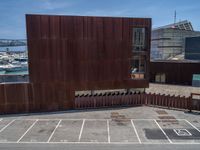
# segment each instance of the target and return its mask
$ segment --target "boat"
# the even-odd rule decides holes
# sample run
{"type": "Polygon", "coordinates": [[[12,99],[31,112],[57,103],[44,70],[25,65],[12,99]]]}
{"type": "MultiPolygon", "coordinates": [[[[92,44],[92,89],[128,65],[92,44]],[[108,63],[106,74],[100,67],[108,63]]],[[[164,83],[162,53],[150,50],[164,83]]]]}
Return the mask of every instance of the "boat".
{"type": "Polygon", "coordinates": [[[12,72],[23,71],[27,71],[28,70],[28,66],[26,65],[16,65],[11,64],[4,66],[3,70],[7,73],[8,72],[12,72]]]}
{"type": "Polygon", "coordinates": [[[15,53],[11,54],[8,54],[4,52],[5,53],[0,53],[0,70],[1,72],[5,72],[5,74],[9,73],[13,72],[12,73],[24,71],[28,71],[28,58],[24,53],[20,54],[15,53]]]}

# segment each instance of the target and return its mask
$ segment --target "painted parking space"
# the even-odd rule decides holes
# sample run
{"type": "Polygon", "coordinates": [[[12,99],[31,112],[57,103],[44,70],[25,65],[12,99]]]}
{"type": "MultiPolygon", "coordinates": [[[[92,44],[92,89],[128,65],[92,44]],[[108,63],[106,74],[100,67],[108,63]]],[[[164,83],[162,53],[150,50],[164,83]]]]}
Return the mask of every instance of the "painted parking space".
{"type": "Polygon", "coordinates": [[[26,132],[29,127],[33,122],[32,120],[26,121],[28,120],[11,120],[8,124],[4,126],[4,129],[3,127],[0,133],[0,141],[3,142],[17,142],[23,134],[25,132],[26,132]]]}
{"type": "Polygon", "coordinates": [[[28,131],[20,141],[21,142],[48,142],[49,137],[50,137],[59,121],[60,120],[37,120],[39,121],[35,120],[37,121],[33,127],[28,131]]]}
{"type": "Polygon", "coordinates": [[[157,120],[158,124],[162,127],[163,130],[169,138],[173,143],[200,143],[200,133],[193,124],[186,120],[157,120]]]}
{"type": "Polygon", "coordinates": [[[162,144],[166,143],[170,143],[170,142],[162,131],[157,124],[155,120],[132,120],[138,133],[139,138],[142,144],[143,143],[160,143],[162,144]]]}
{"type": "Polygon", "coordinates": [[[56,130],[54,134],[49,142],[78,142],[79,138],[80,131],[82,124],[83,121],[81,120],[62,120],[60,124],[56,130]]]}
{"type": "Polygon", "coordinates": [[[7,125],[9,125],[10,122],[14,120],[8,119],[0,119],[0,132],[2,132],[7,125]]]}
{"type": "Polygon", "coordinates": [[[110,135],[110,141],[113,142],[127,143],[131,142],[132,143],[139,143],[140,141],[138,140],[137,133],[135,131],[132,123],[131,120],[127,119],[123,120],[119,119],[116,119],[109,121],[110,135]]]}
{"type": "Polygon", "coordinates": [[[155,144],[200,144],[200,132],[193,122],[183,119],[162,120],[148,119],[18,119],[14,120],[10,119],[0,119],[0,143],[27,143],[47,143],[51,144],[58,143],[64,143],[77,144],[81,143],[92,144],[155,144]]]}
{"type": "Polygon", "coordinates": [[[99,142],[97,143],[102,142],[103,142],[107,143],[108,141],[108,135],[107,124],[107,120],[83,120],[82,127],[80,131],[79,141],[82,142],[94,142],[92,143],[99,142]]]}
{"type": "Polygon", "coordinates": [[[189,123],[190,123],[196,127],[198,131],[199,130],[200,132],[200,118],[198,119],[196,119],[192,121],[189,121],[189,123]]]}

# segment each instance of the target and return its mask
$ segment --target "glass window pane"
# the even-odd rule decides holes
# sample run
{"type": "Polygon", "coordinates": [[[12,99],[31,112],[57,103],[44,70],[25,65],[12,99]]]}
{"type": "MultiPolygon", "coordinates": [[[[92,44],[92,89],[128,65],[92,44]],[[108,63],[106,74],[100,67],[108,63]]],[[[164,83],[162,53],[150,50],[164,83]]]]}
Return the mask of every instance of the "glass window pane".
{"type": "Polygon", "coordinates": [[[134,79],[144,79],[145,77],[146,68],[146,64],[145,57],[143,56],[134,56],[132,60],[131,58],[131,78],[134,79]]]}
{"type": "Polygon", "coordinates": [[[133,28],[133,50],[136,51],[140,51],[145,50],[145,28],[133,28]]]}

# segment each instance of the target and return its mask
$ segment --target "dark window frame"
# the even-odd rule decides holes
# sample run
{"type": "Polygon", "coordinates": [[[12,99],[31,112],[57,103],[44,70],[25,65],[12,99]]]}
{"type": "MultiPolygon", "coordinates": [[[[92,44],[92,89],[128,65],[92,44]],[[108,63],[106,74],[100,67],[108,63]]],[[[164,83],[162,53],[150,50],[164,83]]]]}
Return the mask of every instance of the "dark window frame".
{"type": "MultiPolygon", "coordinates": [[[[135,52],[142,52],[147,51],[147,44],[148,46],[147,42],[148,40],[147,36],[147,32],[148,32],[146,27],[134,26],[132,28],[132,51],[135,52]],[[142,41],[143,45],[141,43],[141,45],[136,43],[135,40],[137,35],[135,34],[134,29],[143,29],[144,30],[143,39],[143,43],[142,41]],[[138,50],[137,47],[140,47],[138,50]]],[[[139,34],[139,40],[138,41],[140,42],[141,37],[139,34]]]]}

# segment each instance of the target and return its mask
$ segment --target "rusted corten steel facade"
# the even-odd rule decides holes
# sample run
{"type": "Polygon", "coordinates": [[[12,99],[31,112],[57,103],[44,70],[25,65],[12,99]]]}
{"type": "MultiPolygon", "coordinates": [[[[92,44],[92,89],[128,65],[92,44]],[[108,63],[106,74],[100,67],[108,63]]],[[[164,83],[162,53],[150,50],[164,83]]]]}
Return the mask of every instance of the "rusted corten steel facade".
{"type": "Polygon", "coordinates": [[[145,55],[147,60],[147,75],[148,73],[150,41],[151,23],[151,19],[118,18],[106,17],[91,17],[69,16],[59,16],[27,15],[27,31],[29,55],[29,62],[30,82],[35,83],[46,83],[63,82],[67,83],[72,90],[88,90],[103,89],[126,88],[143,88],[148,87],[148,74],[145,80],[131,80],[130,75],[130,60],[133,55],[132,52],[132,35],[134,27],[146,27],[147,46],[145,55]]]}
{"type": "Polygon", "coordinates": [[[200,62],[175,61],[155,61],[150,63],[150,82],[155,82],[155,78],[156,74],[165,74],[166,78],[166,82],[165,83],[169,84],[186,85],[192,85],[192,82],[193,74],[200,74],[200,62]]]}
{"type": "Polygon", "coordinates": [[[75,106],[75,91],[86,90],[111,89],[124,88],[148,88],[149,72],[150,37],[151,27],[151,19],[118,18],[106,17],[93,17],[71,16],[28,15],[27,15],[26,16],[29,64],[30,83],[6,84],[1,84],[0,87],[1,90],[0,95],[0,113],[36,112],[41,111],[49,111],[73,109],[75,106]],[[141,53],[146,59],[146,74],[145,79],[135,80],[131,79],[130,74],[130,60],[133,55],[132,50],[132,29],[135,27],[144,27],[146,30],[146,51],[141,53]]]}
{"type": "Polygon", "coordinates": [[[68,89],[66,84],[64,83],[39,83],[41,84],[33,83],[14,83],[10,84],[0,84],[0,114],[17,113],[37,112],[48,111],[65,110],[73,108],[74,105],[72,100],[74,99],[74,93],[71,93],[70,89],[68,89]]]}

